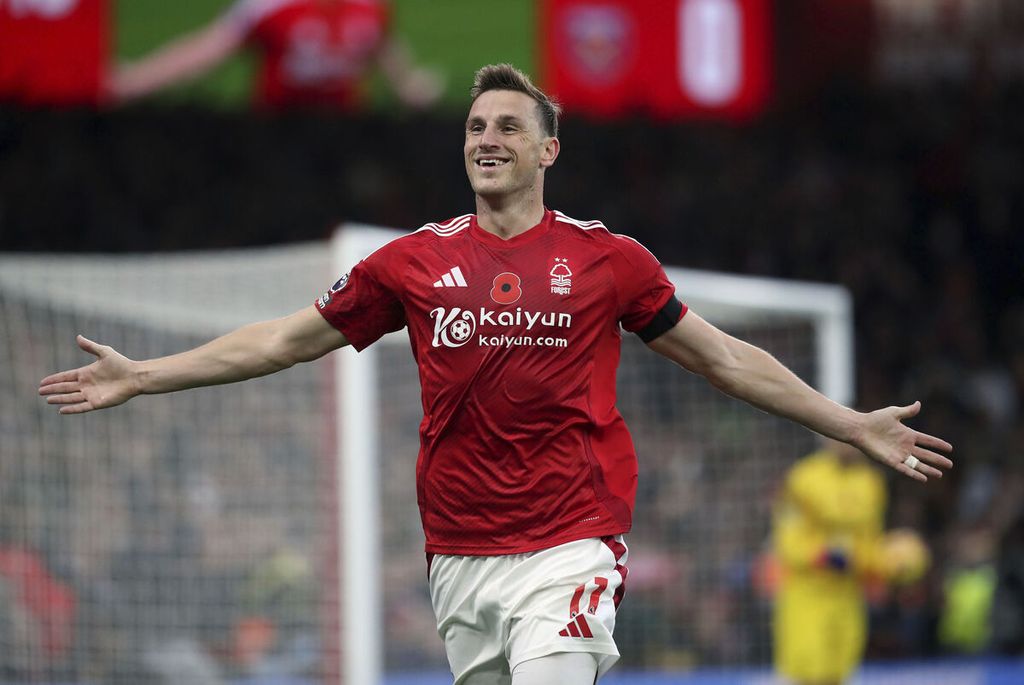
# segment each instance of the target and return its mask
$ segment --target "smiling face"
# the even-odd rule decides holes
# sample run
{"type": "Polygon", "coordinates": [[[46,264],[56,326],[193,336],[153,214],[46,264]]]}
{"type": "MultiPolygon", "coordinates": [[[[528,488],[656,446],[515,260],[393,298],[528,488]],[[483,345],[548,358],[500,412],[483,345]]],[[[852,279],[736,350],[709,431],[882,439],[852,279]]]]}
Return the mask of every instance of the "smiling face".
{"type": "Polygon", "coordinates": [[[474,192],[481,198],[500,198],[534,190],[542,193],[543,170],[552,165],[558,153],[558,139],[546,135],[541,127],[536,101],[525,93],[509,90],[492,90],[483,93],[473,102],[467,119],[464,152],[467,174],[474,192]]]}

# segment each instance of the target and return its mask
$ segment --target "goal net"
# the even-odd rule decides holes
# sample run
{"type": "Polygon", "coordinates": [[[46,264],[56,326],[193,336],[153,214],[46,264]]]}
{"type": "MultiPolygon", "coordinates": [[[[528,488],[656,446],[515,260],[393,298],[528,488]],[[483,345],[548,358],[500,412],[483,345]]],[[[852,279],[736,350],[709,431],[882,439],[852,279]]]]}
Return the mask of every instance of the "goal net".
{"type": "MultiPolygon", "coordinates": [[[[179,255],[70,256],[0,254],[0,682],[125,683],[307,683],[444,682],[446,664],[430,608],[413,478],[421,409],[416,371],[404,333],[392,334],[359,355],[349,350],[249,383],[137,399],[112,411],[62,418],[34,394],[40,377],[91,361],[73,342],[78,332],[138,359],[179,352],[250,321],[281,316],[306,305],[353,264],[398,232],[349,226],[328,243],[179,255]]],[[[630,577],[616,632],[626,667],[655,671],[719,665],[763,665],[769,661],[768,599],[759,578],[773,492],[786,466],[815,446],[811,433],[719,395],[704,382],[674,367],[627,334],[619,376],[619,406],[632,430],[640,460],[640,485],[630,549],[630,577]]],[[[772,352],[804,378],[841,402],[851,398],[850,301],[840,288],[669,269],[684,302],[719,326],[772,352]]]]}

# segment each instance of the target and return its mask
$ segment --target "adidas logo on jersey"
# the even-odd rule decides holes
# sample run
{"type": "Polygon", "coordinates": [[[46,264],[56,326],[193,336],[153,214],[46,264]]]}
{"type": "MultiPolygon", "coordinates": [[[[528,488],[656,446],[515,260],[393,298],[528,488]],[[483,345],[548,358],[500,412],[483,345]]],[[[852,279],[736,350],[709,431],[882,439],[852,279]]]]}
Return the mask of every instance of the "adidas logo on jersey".
{"type": "Polygon", "coordinates": [[[446,287],[467,287],[467,283],[459,267],[454,265],[450,271],[443,274],[441,278],[433,283],[433,287],[437,288],[446,287]]]}

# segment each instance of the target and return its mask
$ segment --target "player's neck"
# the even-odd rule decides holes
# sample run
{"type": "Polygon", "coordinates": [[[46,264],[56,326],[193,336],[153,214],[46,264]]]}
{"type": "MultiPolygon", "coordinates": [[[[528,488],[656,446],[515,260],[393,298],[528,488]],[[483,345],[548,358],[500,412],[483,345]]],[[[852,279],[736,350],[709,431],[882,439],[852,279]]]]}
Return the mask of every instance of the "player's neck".
{"type": "Polygon", "coordinates": [[[541,194],[531,194],[527,197],[513,198],[490,198],[476,195],[477,223],[481,228],[505,240],[510,239],[527,231],[541,222],[545,211],[541,194]]]}

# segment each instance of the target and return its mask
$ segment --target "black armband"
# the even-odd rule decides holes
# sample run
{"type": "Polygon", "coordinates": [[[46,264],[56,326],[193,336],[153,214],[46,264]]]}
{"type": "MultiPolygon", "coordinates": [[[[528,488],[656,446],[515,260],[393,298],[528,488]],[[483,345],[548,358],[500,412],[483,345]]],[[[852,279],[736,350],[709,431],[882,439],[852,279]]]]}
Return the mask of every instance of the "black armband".
{"type": "Polygon", "coordinates": [[[674,294],[645,327],[636,332],[643,342],[648,343],[665,333],[675,326],[678,322],[684,306],[674,294]]]}

